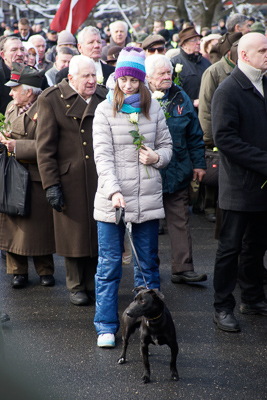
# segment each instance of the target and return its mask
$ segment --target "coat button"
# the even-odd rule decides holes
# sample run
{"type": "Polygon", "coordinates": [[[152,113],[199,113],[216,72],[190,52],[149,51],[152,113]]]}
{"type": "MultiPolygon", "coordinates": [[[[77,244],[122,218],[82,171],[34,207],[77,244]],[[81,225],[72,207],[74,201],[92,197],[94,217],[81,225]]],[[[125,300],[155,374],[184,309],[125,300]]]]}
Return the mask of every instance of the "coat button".
{"type": "Polygon", "coordinates": [[[86,155],[85,158],[88,159],[89,159],[89,155],[86,155]]]}
{"type": "Polygon", "coordinates": [[[76,120],[78,118],[74,117],[72,117],[76,120]]]}
{"type": "Polygon", "coordinates": [[[81,131],[81,133],[84,133],[85,132],[83,128],[81,131]]]}
{"type": "Polygon", "coordinates": [[[63,98],[63,97],[62,93],[60,97],[63,98]]]}
{"type": "Polygon", "coordinates": [[[29,134],[26,132],[25,135],[26,136],[29,134]]]}
{"type": "Polygon", "coordinates": [[[70,105],[67,104],[66,107],[69,108],[70,108],[70,105]]]}
{"type": "Polygon", "coordinates": [[[86,146],[87,144],[87,142],[83,142],[83,145],[86,146]]]}

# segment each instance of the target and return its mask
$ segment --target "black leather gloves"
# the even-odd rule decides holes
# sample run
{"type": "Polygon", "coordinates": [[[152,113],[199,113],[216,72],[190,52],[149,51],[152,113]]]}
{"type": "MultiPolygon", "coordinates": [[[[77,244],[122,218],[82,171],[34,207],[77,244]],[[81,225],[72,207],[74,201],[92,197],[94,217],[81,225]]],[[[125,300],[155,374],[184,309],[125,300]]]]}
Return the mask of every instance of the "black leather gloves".
{"type": "Polygon", "coordinates": [[[53,208],[57,211],[60,212],[62,212],[62,208],[64,205],[62,192],[60,183],[59,185],[54,185],[47,188],[46,191],[46,196],[47,200],[52,207],[53,208]]]}

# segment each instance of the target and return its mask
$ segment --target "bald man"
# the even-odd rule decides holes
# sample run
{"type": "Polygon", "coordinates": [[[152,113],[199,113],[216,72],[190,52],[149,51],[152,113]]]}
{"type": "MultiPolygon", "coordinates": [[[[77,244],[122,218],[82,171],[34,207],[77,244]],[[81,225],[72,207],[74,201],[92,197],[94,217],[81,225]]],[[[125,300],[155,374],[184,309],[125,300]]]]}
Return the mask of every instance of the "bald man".
{"type": "Polygon", "coordinates": [[[257,314],[267,316],[267,302],[263,287],[263,258],[267,245],[267,184],[263,186],[267,178],[267,80],[265,76],[267,69],[267,38],[260,33],[248,33],[241,38],[238,47],[238,64],[230,76],[223,81],[215,92],[212,102],[212,128],[215,144],[218,148],[221,159],[219,178],[219,202],[223,215],[222,225],[219,238],[214,271],[215,308],[214,321],[221,330],[225,331],[236,332],[240,331],[240,325],[233,313],[235,305],[235,300],[233,293],[238,279],[241,290],[241,298],[240,313],[252,315],[257,314]]]}

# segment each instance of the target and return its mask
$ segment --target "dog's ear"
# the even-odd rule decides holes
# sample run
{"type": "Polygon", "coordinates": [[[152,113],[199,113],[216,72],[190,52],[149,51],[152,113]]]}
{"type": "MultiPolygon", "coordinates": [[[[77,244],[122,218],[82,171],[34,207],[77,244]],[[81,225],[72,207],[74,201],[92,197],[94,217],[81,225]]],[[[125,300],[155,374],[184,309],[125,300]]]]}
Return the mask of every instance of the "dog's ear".
{"type": "Polygon", "coordinates": [[[139,293],[142,289],[143,290],[147,289],[143,286],[140,286],[135,288],[134,287],[133,292],[139,293]]]}

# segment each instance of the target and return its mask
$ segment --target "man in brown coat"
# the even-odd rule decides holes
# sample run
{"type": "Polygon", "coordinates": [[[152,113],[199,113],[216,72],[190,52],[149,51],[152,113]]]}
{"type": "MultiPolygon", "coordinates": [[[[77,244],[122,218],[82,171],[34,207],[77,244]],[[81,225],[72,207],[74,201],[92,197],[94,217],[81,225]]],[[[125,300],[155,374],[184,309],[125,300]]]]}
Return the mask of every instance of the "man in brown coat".
{"type": "Polygon", "coordinates": [[[29,170],[31,181],[31,213],[28,217],[10,216],[0,213],[0,248],[6,250],[7,274],[13,274],[12,284],[14,288],[24,287],[28,281],[28,256],[32,256],[37,273],[43,286],[51,286],[55,283],[53,275],[54,271],[53,254],[55,250],[53,219],[51,209],[47,203],[45,193],[42,187],[37,165],[35,133],[38,118],[37,107],[37,98],[41,91],[44,71],[39,71],[32,67],[14,62],[10,80],[6,84],[11,90],[10,94],[14,100],[7,106],[6,121],[10,122],[11,133],[6,133],[7,139],[0,133],[0,140],[24,167],[29,170]]]}
{"type": "Polygon", "coordinates": [[[105,99],[107,91],[103,86],[97,86],[95,63],[86,56],[80,55],[72,58],[69,67],[68,81],[65,79],[57,85],[46,90],[38,99],[38,111],[39,115],[37,129],[37,146],[38,164],[43,185],[46,192],[47,200],[54,209],[54,216],[56,247],[57,254],[65,257],[67,287],[70,291],[70,301],[77,306],[87,304],[94,291],[94,275],[96,270],[98,250],[96,222],[93,218],[94,198],[97,186],[97,174],[93,156],[92,137],[92,123],[96,106],[105,99]]]}

